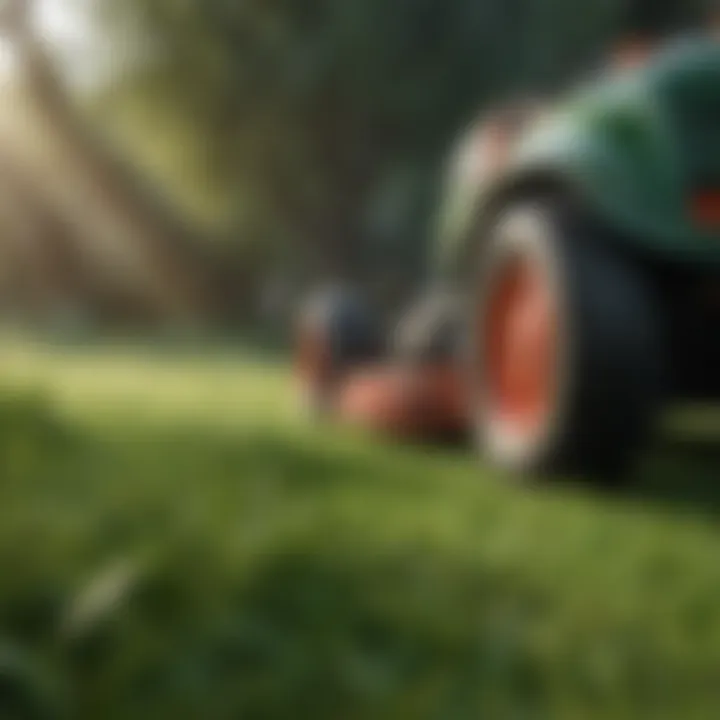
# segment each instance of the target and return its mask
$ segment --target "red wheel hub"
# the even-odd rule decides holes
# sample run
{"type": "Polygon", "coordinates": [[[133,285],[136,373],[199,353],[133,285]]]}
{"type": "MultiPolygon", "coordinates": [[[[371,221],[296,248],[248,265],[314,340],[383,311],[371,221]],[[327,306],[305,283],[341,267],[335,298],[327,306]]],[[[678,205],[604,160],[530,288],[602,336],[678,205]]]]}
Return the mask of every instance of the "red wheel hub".
{"type": "Polygon", "coordinates": [[[487,402],[491,421],[500,423],[517,437],[533,437],[545,426],[552,408],[556,390],[557,328],[556,302],[545,271],[540,264],[529,258],[515,258],[506,263],[498,272],[487,309],[484,343],[487,402]]]}

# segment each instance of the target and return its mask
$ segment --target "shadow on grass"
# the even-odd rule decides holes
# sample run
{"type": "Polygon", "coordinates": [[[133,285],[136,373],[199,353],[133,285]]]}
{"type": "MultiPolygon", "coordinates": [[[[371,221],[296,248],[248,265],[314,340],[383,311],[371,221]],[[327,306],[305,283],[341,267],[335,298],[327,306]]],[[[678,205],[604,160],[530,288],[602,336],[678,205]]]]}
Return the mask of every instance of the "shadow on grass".
{"type": "Polygon", "coordinates": [[[699,437],[668,435],[662,439],[640,472],[637,480],[629,484],[623,492],[631,497],[653,504],[659,503],[681,510],[720,519],[720,432],[716,436],[699,437]]]}
{"type": "MultiPolygon", "coordinates": [[[[483,484],[502,485],[506,482],[496,473],[476,461],[468,443],[460,441],[426,444],[370,439],[346,445],[334,443],[332,436],[325,442],[316,438],[311,443],[302,438],[289,438],[280,433],[269,433],[226,446],[224,451],[216,441],[216,454],[228,453],[230,465],[253,467],[258,478],[272,476],[283,481],[284,487],[292,492],[315,492],[324,487],[342,492],[343,488],[352,488],[361,493],[378,497],[412,493],[413,497],[449,494],[461,495],[476,484],[481,497],[483,484]]],[[[622,503],[639,503],[651,510],[655,508],[720,521],[720,429],[717,434],[709,433],[699,436],[683,433],[664,433],[634,476],[624,485],[610,491],[612,501],[622,503]]],[[[583,492],[589,488],[581,479],[556,483],[544,489],[549,493],[578,490],[583,492]]]]}

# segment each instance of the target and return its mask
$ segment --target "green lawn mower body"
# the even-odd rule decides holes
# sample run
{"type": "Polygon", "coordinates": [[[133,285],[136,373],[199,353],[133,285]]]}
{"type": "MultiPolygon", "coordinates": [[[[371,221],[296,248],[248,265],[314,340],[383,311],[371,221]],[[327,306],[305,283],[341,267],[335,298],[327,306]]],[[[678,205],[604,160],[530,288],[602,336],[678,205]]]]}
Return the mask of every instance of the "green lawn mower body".
{"type": "Polygon", "coordinates": [[[478,246],[497,213],[519,199],[554,195],[569,199],[593,218],[594,226],[604,228],[603,240],[641,265],[655,285],[665,322],[668,392],[678,399],[720,399],[720,44],[711,40],[692,40],[666,50],[641,70],[590,84],[540,116],[521,136],[503,173],[471,183],[459,183],[449,189],[442,234],[438,238],[436,263],[442,277],[462,288],[472,284],[478,246]]]}
{"type": "Polygon", "coordinates": [[[533,122],[516,144],[510,163],[500,175],[481,179],[472,185],[451,187],[447,211],[449,216],[438,244],[438,261],[446,273],[461,271],[477,240],[478,226],[512,196],[532,194],[550,188],[574,196],[593,212],[630,249],[659,260],[720,270],[720,43],[695,41],[668,50],[642,70],[619,77],[610,77],[580,91],[533,122]]]}

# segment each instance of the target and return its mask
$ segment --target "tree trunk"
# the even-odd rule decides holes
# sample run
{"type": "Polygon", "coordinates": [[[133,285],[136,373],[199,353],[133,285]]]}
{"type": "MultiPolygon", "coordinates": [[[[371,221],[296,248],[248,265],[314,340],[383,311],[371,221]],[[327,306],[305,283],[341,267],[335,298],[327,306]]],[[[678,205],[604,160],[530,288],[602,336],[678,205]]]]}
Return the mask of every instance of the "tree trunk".
{"type": "MultiPolygon", "coordinates": [[[[227,312],[226,303],[233,273],[211,242],[182,219],[150,189],[144,186],[139,176],[109,150],[108,145],[98,138],[82,119],[57,75],[44,48],[30,33],[24,32],[13,37],[18,56],[23,88],[30,101],[29,107],[36,134],[52,153],[55,170],[61,173],[61,181],[53,184],[38,162],[36,176],[37,186],[47,193],[54,193],[57,203],[81,218],[74,218],[75,231],[83,236],[84,249],[95,256],[95,261],[106,266],[105,272],[125,281],[146,303],[171,320],[192,323],[205,323],[219,319],[227,312]]],[[[18,162],[23,162],[22,151],[16,151],[18,162]]],[[[45,162],[50,153],[43,152],[45,162]]]]}

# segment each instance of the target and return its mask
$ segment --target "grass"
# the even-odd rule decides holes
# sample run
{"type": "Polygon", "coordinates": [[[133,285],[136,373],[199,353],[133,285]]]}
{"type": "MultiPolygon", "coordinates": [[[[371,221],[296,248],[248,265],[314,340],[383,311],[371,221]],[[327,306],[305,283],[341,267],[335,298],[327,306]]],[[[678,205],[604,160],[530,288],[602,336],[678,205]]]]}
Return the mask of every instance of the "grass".
{"type": "Polygon", "coordinates": [[[307,427],[293,410],[291,384],[283,366],[265,359],[221,354],[170,357],[120,349],[75,351],[8,344],[0,362],[7,389],[0,398],[0,717],[17,718],[458,718],[715,718],[720,711],[720,527],[720,416],[708,411],[679,416],[630,489],[609,494],[571,483],[536,489],[514,487],[480,466],[463,450],[397,447],[335,429],[307,427]]]}

